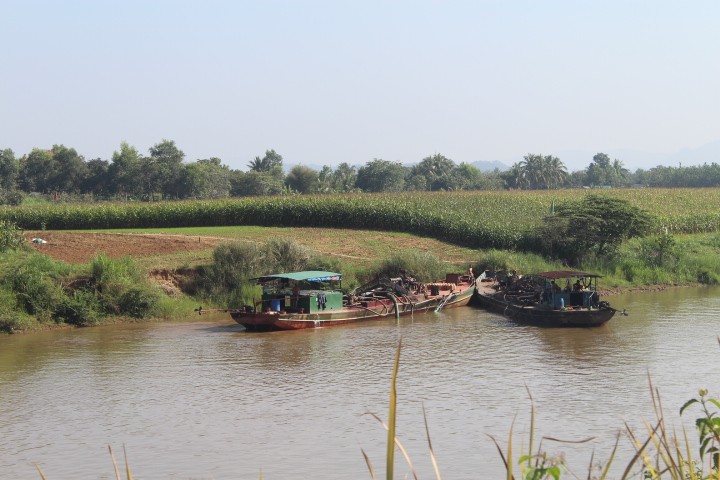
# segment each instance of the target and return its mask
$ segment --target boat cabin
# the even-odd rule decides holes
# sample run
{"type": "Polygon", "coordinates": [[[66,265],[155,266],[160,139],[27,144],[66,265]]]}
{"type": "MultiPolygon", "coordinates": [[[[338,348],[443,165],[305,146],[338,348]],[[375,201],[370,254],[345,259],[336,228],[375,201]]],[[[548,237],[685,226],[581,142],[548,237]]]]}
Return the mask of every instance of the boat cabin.
{"type": "Polygon", "coordinates": [[[599,306],[599,296],[597,289],[598,280],[601,276],[584,272],[564,271],[553,271],[533,275],[537,289],[542,291],[540,303],[558,309],[569,307],[577,307],[594,308],[599,306]]]}
{"type": "Polygon", "coordinates": [[[316,313],[337,310],[343,308],[343,294],[341,290],[341,274],[332,272],[320,271],[301,271],[263,276],[252,279],[262,286],[263,293],[260,303],[255,307],[258,312],[316,313]]]}

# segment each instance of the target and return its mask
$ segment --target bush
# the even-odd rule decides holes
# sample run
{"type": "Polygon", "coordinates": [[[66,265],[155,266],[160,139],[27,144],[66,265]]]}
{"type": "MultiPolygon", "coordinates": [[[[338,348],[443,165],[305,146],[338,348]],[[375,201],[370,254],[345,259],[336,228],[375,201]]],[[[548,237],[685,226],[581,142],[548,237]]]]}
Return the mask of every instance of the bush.
{"type": "Polygon", "coordinates": [[[119,313],[135,318],[145,318],[149,316],[153,313],[159,302],[159,294],[155,291],[146,288],[134,287],[126,291],[120,298],[118,303],[119,309],[119,313]]]}
{"type": "Polygon", "coordinates": [[[257,293],[257,289],[248,283],[249,278],[259,275],[265,265],[266,251],[251,243],[236,241],[220,245],[213,250],[213,263],[200,269],[199,274],[193,287],[200,295],[215,302],[223,304],[231,308],[247,304],[257,293]]]}
{"type": "Polygon", "coordinates": [[[397,253],[388,259],[383,261],[373,270],[369,272],[372,277],[384,276],[393,277],[397,277],[403,270],[420,282],[429,282],[435,280],[444,278],[446,273],[453,268],[448,264],[442,261],[436,256],[429,252],[414,250],[404,250],[397,253]]]}
{"type": "Polygon", "coordinates": [[[600,258],[614,254],[623,241],[631,238],[642,237],[650,230],[651,218],[648,213],[632,205],[625,200],[598,195],[588,195],[579,201],[559,204],[550,216],[545,217],[543,226],[538,230],[545,243],[544,252],[555,258],[562,258],[570,265],[576,266],[595,257],[600,258]]]}
{"type": "Polygon", "coordinates": [[[2,288],[0,291],[0,332],[6,332],[10,333],[22,327],[23,323],[23,318],[21,312],[14,308],[14,304],[15,304],[13,292],[7,288],[2,288]]]}
{"type": "Polygon", "coordinates": [[[0,220],[0,252],[5,252],[9,250],[16,250],[24,246],[24,242],[25,242],[22,231],[18,228],[16,224],[10,221],[0,220]]]}
{"type": "Polygon", "coordinates": [[[261,247],[248,242],[237,241],[219,245],[213,252],[213,263],[200,269],[199,275],[191,289],[207,299],[231,308],[235,308],[251,303],[260,293],[257,286],[248,282],[249,278],[270,274],[305,270],[311,268],[322,269],[323,262],[316,258],[312,258],[308,250],[294,240],[286,238],[272,239],[261,247]]]}
{"type": "Polygon", "coordinates": [[[21,191],[15,190],[6,190],[0,192],[0,205],[4,205],[17,206],[23,203],[24,195],[21,191]]]}
{"type": "Polygon", "coordinates": [[[100,307],[106,312],[119,315],[125,315],[135,318],[146,318],[153,313],[159,301],[159,294],[146,280],[143,273],[130,257],[125,257],[114,261],[103,254],[99,254],[90,265],[90,273],[86,288],[91,289],[96,298],[100,307]]]}
{"type": "Polygon", "coordinates": [[[133,284],[142,281],[144,275],[131,258],[125,257],[118,260],[112,260],[103,253],[99,253],[90,264],[90,275],[89,279],[90,283],[100,290],[106,289],[111,287],[115,284],[133,284]]]}
{"type": "Polygon", "coordinates": [[[307,269],[308,262],[310,258],[309,252],[302,246],[294,240],[289,238],[280,238],[272,240],[265,245],[265,249],[266,253],[265,257],[268,261],[267,268],[277,273],[300,271],[307,269]]]}
{"type": "Polygon", "coordinates": [[[654,267],[662,267],[671,269],[677,266],[682,253],[672,235],[666,234],[654,236],[641,239],[639,247],[639,253],[644,262],[649,266],[654,267]]]}
{"type": "MultiPolygon", "coordinates": [[[[203,271],[210,288],[215,289],[219,288],[228,291],[238,288],[249,278],[260,274],[265,264],[266,253],[256,245],[250,243],[238,241],[220,245],[213,250],[213,264],[203,271]]],[[[267,271],[261,273],[272,273],[267,271]]]]}
{"type": "Polygon", "coordinates": [[[33,256],[27,262],[11,273],[8,279],[17,304],[22,310],[41,319],[47,319],[51,317],[56,305],[63,301],[65,294],[55,280],[57,272],[52,267],[56,267],[51,260],[38,256],[33,256]]]}
{"type": "Polygon", "coordinates": [[[90,272],[87,281],[87,288],[93,289],[107,312],[121,314],[119,303],[121,297],[132,287],[144,283],[143,275],[131,258],[126,257],[114,261],[101,252],[90,264],[90,272]]]}
{"type": "Polygon", "coordinates": [[[57,321],[79,326],[89,326],[96,325],[103,316],[102,307],[96,295],[92,291],[82,290],[75,290],[64,297],[54,309],[53,318],[57,321]]]}

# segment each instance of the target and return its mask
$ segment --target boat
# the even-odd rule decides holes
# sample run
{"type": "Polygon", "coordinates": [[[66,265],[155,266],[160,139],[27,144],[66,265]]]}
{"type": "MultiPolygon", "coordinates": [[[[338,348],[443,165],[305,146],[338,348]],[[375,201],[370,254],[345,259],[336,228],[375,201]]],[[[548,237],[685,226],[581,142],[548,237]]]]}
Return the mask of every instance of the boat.
{"type": "Polygon", "coordinates": [[[226,309],[234,320],[248,330],[258,331],[279,330],[293,330],[343,325],[368,320],[397,317],[468,305],[474,293],[475,280],[472,275],[449,273],[441,282],[421,283],[404,274],[397,278],[381,278],[356,289],[348,294],[344,294],[341,288],[342,274],[333,272],[321,271],[300,271],[261,276],[251,280],[263,287],[262,298],[253,305],[248,305],[238,309],[226,309]]]}
{"type": "Polygon", "coordinates": [[[601,301],[598,289],[598,282],[600,275],[576,271],[550,271],[519,277],[515,273],[504,275],[486,271],[481,274],[477,284],[474,303],[488,310],[499,313],[517,322],[544,327],[596,327],[607,323],[617,311],[606,301],[601,301]]]}

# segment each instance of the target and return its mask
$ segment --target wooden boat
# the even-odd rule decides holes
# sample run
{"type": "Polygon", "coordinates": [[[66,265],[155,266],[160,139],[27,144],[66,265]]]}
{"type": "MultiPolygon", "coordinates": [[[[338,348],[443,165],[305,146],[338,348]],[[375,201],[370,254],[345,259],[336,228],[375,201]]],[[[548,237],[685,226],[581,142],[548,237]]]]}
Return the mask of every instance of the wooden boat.
{"type": "Polygon", "coordinates": [[[477,304],[491,311],[500,313],[513,320],[528,324],[546,327],[593,327],[603,325],[613,317],[617,310],[611,307],[608,302],[600,300],[597,286],[599,275],[574,271],[552,271],[529,275],[524,277],[510,276],[490,278],[484,273],[479,277],[474,300],[477,304]]]}
{"type": "Polygon", "coordinates": [[[441,309],[467,305],[472,297],[475,283],[474,278],[468,275],[448,274],[443,281],[422,284],[407,276],[398,278],[378,280],[357,289],[347,296],[340,289],[341,274],[323,271],[302,271],[264,276],[252,279],[263,287],[262,299],[255,305],[227,311],[235,321],[249,330],[263,331],[268,330],[289,330],[344,325],[355,322],[436,311],[441,309]]]}

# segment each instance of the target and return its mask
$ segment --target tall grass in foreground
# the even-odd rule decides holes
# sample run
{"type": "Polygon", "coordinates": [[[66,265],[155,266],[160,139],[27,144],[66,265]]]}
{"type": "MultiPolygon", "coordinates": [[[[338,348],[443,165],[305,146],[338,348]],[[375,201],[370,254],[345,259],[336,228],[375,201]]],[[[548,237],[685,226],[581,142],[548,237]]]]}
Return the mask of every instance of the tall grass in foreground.
{"type": "MultiPolygon", "coordinates": [[[[115,477],[116,480],[122,480],[118,466],[114,455],[110,446],[108,446],[108,450],[111,458],[114,469],[115,477]]],[[[123,445],[123,449],[125,464],[125,468],[126,480],[132,480],[133,478],[129,464],[128,460],[127,453],[123,445]]],[[[36,468],[37,469],[42,480],[48,480],[41,469],[39,465],[35,464],[36,468]]]]}
{"type": "MultiPolygon", "coordinates": [[[[659,393],[649,380],[650,391],[655,417],[653,422],[644,421],[645,433],[635,432],[629,425],[625,424],[625,432],[636,452],[624,467],[621,479],[640,478],[649,479],[696,480],[720,480],[720,401],[708,396],[708,390],[700,389],[698,398],[691,399],[680,408],[680,416],[692,406],[700,406],[701,412],[695,421],[700,446],[698,456],[693,454],[687,431],[683,428],[681,436],[667,425],[659,393]]],[[[506,480],[515,480],[516,464],[522,480],[539,480],[550,479],[559,480],[565,472],[573,478],[582,478],[577,474],[573,473],[562,457],[553,457],[546,452],[542,442],[576,443],[586,443],[594,438],[577,441],[560,440],[552,437],[542,436],[535,451],[535,409],[532,397],[528,389],[531,404],[530,413],[530,428],[526,447],[516,452],[512,421],[505,449],[493,435],[488,435],[496,446],[506,471],[506,480]]],[[[397,437],[395,427],[397,411],[397,382],[402,341],[400,340],[397,347],[391,380],[388,420],[387,425],[374,415],[387,431],[386,480],[394,479],[395,447],[401,451],[409,467],[413,478],[418,478],[410,458],[397,437]]],[[[593,454],[587,470],[586,479],[605,480],[616,457],[620,440],[620,434],[605,464],[599,466],[598,476],[594,476],[593,454]]],[[[427,440],[436,480],[442,480],[432,447],[429,431],[425,420],[427,440]]],[[[373,480],[377,478],[369,457],[362,451],[373,480]]]]}

